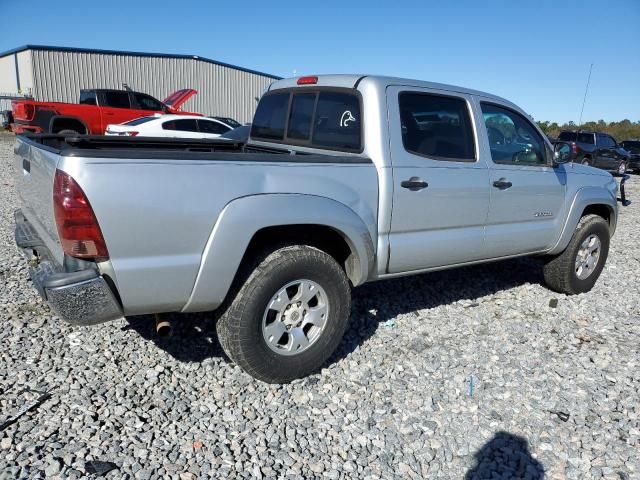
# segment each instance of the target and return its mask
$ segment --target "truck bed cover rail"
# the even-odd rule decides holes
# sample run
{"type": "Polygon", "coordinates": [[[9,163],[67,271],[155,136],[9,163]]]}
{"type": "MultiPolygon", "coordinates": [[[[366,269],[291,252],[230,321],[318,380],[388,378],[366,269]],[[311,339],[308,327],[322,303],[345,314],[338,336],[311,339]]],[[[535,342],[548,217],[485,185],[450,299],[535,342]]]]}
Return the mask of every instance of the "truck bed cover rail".
{"type": "Polygon", "coordinates": [[[268,162],[329,163],[369,164],[373,162],[368,158],[359,156],[320,154],[310,154],[289,149],[258,146],[230,140],[190,139],[146,137],[130,137],[85,135],[73,136],[54,134],[31,134],[22,136],[27,143],[38,144],[39,147],[62,156],[125,159],[139,159],[204,160],[247,162],[268,162]],[[283,156],[296,157],[285,160],[283,156]]]}

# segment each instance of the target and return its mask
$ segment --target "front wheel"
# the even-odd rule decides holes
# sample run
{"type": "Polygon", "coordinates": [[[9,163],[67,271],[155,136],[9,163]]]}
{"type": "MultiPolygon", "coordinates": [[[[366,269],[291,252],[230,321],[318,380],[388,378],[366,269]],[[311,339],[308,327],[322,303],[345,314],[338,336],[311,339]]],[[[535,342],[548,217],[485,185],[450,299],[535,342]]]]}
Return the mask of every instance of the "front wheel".
{"type": "Polygon", "coordinates": [[[553,290],[569,295],[587,292],[592,289],[604,266],[608,255],[610,236],[608,221],[597,215],[590,214],[582,217],[567,248],[560,254],[547,261],[544,267],[544,276],[546,284],[553,290]]]}
{"type": "Polygon", "coordinates": [[[583,158],[581,163],[584,165],[589,166],[590,164],[590,159],[586,157],[584,158],[583,158]]]}
{"type": "Polygon", "coordinates": [[[338,346],[346,329],[350,313],[350,288],[346,275],[338,263],[328,254],[311,246],[295,245],[278,249],[259,259],[231,302],[223,312],[217,323],[217,331],[221,345],[229,357],[249,374],[260,380],[271,383],[285,383],[317,371],[338,346]]]}

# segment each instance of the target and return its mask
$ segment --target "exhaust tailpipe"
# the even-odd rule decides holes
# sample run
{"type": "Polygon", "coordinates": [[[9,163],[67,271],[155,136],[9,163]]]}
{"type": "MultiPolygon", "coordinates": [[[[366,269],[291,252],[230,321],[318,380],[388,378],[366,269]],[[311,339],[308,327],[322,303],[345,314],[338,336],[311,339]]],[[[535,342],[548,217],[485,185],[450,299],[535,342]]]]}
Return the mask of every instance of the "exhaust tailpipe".
{"type": "Polygon", "coordinates": [[[173,330],[172,324],[170,319],[168,315],[164,314],[155,314],[156,328],[157,335],[164,338],[172,336],[173,330]]]}

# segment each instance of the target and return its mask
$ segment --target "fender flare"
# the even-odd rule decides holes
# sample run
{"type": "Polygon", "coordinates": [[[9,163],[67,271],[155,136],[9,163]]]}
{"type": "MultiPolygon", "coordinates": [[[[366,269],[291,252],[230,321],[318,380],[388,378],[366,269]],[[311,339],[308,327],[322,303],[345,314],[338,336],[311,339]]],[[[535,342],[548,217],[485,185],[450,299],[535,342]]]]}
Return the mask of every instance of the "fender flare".
{"type": "Polygon", "coordinates": [[[71,120],[79,122],[84,127],[86,135],[87,134],[91,133],[87,125],[83,120],[78,117],[65,115],[56,115],[51,118],[49,124],[49,132],[53,133],[53,126],[56,121],[61,120],[71,120]]]}
{"type": "Polygon", "coordinates": [[[238,198],[228,203],[219,215],[206,244],[200,265],[191,294],[182,312],[206,311],[215,309],[224,301],[251,240],[258,231],[267,227],[310,224],[326,226],[333,229],[344,238],[352,252],[354,262],[350,279],[354,286],[364,283],[368,279],[374,264],[374,246],[371,235],[364,222],[351,208],[337,201],[324,197],[301,194],[261,194],[238,198]]]}
{"type": "Polygon", "coordinates": [[[610,236],[614,234],[617,222],[617,200],[610,191],[600,187],[583,187],[576,192],[558,240],[548,253],[553,255],[558,254],[565,250],[569,243],[584,211],[587,207],[597,205],[604,205],[610,210],[610,236]]]}

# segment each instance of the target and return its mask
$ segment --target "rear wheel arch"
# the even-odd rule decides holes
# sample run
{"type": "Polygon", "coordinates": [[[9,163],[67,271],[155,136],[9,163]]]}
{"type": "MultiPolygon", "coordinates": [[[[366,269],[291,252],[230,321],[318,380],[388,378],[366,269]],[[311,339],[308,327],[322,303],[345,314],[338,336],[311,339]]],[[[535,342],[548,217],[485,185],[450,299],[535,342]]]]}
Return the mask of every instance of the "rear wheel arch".
{"type": "Polygon", "coordinates": [[[57,133],[66,130],[76,131],[80,134],[85,134],[89,133],[87,126],[82,120],[76,117],[62,116],[57,116],[50,119],[50,124],[49,131],[52,133],[57,133]]]}
{"type": "Polygon", "coordinates": [[[374,234],[367,227],[361,215],[375,226],[373,213],[358,214],[346,205],[326,197],[302,194],[264,194],[238,198],[230,202],[220,213],[207,242],[191,294],[182,311],[189,312],[217,309],[228,295],[232,284],[236,280],[243,265],[255,262],[255,255],[283,245],[308,245],[327,253],[339,263],[353,286],[361,285],[369,278],[375,262],[374,234]]]}
{"type": "Polygon", "coordinates": [[[290,224],[265,227],[255,232],[249,243],[242,260],[241,264],[251,260],[262,251],[276,248],[283,245],[307,245],[318,249],[330,255],[342,267],[352,284],[357,281],[360,267],[360,261],[356,250],[346,235],[333,227],[322,224],[290,224]]]}

